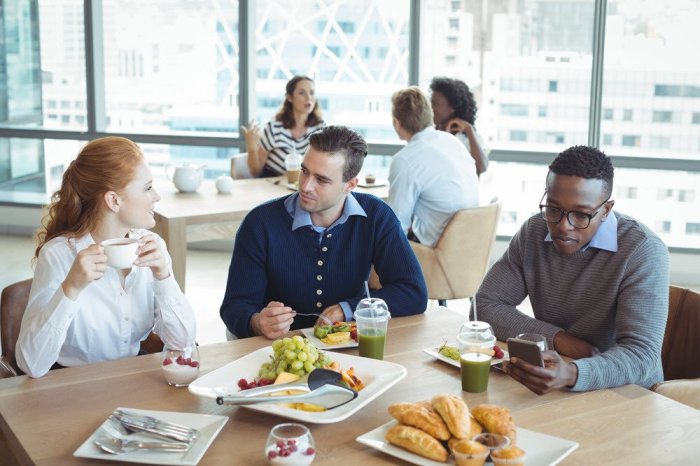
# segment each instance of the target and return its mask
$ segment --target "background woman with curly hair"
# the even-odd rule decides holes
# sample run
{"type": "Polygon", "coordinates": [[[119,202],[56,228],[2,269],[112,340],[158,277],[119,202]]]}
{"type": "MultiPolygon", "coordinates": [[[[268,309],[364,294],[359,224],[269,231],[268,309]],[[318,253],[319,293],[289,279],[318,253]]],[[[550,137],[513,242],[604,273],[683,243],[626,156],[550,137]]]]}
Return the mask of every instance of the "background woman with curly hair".
{"type": "Polygon", "coordinates": [[[488,150],[474,128],[474,124],[476,117],[477,107],[472,93],[466,84],[460,80],[444,77],[435,77],[430,84],[433,120],[438,130],[447,131],[458,137],[466,146],[475,162],[478,176],[486,170],[488,165],[488,150]]]}

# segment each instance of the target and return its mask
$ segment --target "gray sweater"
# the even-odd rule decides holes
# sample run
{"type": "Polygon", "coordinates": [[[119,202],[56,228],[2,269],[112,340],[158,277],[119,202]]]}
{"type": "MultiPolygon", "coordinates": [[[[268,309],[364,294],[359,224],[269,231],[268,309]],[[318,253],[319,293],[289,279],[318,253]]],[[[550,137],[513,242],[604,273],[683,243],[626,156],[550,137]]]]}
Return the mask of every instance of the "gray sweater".
{"type": "Polygon", "coordinates": [[[574,361],[578,368],[578,379],[572,390],[581,391],[613,387],[631,383],[647,387],[663,380],[661,351],[668,311],[669,264],[667,247],[651,230],[631,217],[614,212],[618,220],[617,236],[618,250],[614,252],[591,247],[570,255],[560,254],[551,242],[543,241],[549,231],[538,213],[526,221],[512,240],[508,249],[488,272],[477,294],[478,318],[491,324],[500,341],[524,332],[545,334],[552,349],[554,335],[562,329],[598,348],[600,354],[574,361]],[[534,314],[534,319],[516,309],[529,294],[534,314]]]}

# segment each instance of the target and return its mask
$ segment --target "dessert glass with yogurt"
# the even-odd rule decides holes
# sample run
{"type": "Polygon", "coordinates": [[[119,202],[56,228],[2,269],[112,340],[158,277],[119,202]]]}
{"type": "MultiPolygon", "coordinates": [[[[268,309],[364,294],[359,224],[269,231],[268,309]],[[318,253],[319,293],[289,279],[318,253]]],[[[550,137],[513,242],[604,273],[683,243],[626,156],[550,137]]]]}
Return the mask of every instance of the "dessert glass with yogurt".
{"type": "Polygon", "coordinates": [[[316,455],[315,442],[308,428],[302,424],[292,423],[279,424],[272,428],[266,442],[265,449],[265,455],[269,465],[276,466],[306,466],[312,463],[316,455]]]}
{"type": "Polygon", "coordinates": [[[164,376],[168,384],[178,387],[182,387],[187,386],[198,377],[200,363],[199,352],[195,343],[185,348],[177,348],[165,347],[163,351],[163,355],[161,367],[164,376]]]}

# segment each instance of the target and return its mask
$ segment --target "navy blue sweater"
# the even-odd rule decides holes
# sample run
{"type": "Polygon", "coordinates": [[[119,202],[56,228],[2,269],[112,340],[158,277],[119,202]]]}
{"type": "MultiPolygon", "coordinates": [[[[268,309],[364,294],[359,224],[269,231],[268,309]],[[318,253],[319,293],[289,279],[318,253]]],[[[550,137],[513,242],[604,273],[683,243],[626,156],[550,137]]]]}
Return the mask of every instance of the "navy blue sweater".
{"type": "MultiPolygon", "coordinates": [[[[253,314],[259,312],[271,301],[279,301],[299,312],[319,314],[327,307],[346,300],[353,310],[365,295],[364,286],[373,263],[382,284],[381,290],[374,291],[373,295],[386,301],[392,316],[405,316],[424,312],[427,304],[427,291],[418,262],[401,228],[399,221],[389,206],[375,196],[358,193],[352,193],[368,216],[350,216],[346,222],[325,231],[319,244],[319,234],[310,227],[302,227],[292,232],[292,218],[285,208],[283,197],[258,206],[246,216],[237,234],[225,294],[219,313],[228,329],[239,338],[251,336],[250,321],[253,314]]],[[[291,329],[312,327],[316,318],[297,316],[291,329]]]]}

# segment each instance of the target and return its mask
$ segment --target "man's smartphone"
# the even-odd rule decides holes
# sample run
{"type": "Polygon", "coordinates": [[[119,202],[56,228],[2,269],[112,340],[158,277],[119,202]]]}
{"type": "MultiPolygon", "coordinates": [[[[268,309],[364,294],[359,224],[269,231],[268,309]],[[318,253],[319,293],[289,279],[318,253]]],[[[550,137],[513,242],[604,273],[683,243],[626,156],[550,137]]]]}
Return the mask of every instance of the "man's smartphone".
{"type": "Polygon", "coordinates": [[[544,362],[541,350],[537,343],[529,341],[517,339],[518,338],[509,338],[507,341],[509,355],[511,359],[515,357],[519,358],[535,366],[544,367],[544,362]]]}

